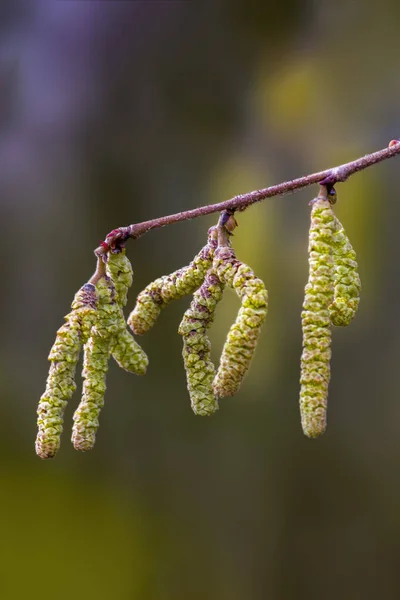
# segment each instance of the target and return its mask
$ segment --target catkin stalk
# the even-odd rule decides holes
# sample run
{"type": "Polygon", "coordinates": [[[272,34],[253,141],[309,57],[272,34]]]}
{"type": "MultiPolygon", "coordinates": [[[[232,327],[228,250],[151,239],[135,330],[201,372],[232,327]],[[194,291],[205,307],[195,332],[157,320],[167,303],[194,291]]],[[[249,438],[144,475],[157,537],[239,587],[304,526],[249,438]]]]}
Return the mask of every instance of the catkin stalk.
{"type": "Polygon", "coordinates": [[[249,368],[268,309],[268,294],[264,284],[254,273],[249,266],[237,260],[233,249],[227,246],[221,246],[215,251],[213,267],[223,283],[235,290],[241,301],[241,306],[236,319],[229,332],[220,359],[220,364],[213,383],[214,394],[221,398],[234,395],[239,389],[242,381],[249,368]]]}
{"type": "Polygon", "coordinates": [[[326,197],[319,196],[312,204],[309,238],[309,278],[306,286],[302,312],[303,348],[301,359],[301,374],[300,407],[302,427],[305,435],[314,438],[324,433],[326,426],[326,419],[328,388],[330,377],[331,339],[331,322],[329,308],[333,300],[334,284],[333,242],[335,227],[335,218],[329,201],[326,197]]]}
{"type": "Polygon", "coordinates": [[[215,226],[209,229],[208,242],[196,256],[189,265],[176,271],[169,275],[160,277],[151,283],[138,295],[136,304],[128,319],[128,323],[134,334],[141,335],[147,332],[155,323],[162,309],[172,301],[192,293],[200,287],[208,270],[211,266],[214,252],[217,244],[215,226]]]}
{"type": "Polygon", "coordinates": [[[178,330],[183,338],[183,357],[192,409],[196,415],[208,416],[218,410],[218,402],[213,391],[212,384],[215,373],[215,368],[210,355],[211,345],[207,335],[207,330],[213,322],[216,307],[222,296],[224,286],[213,271],[209,270],[206,275],[203,284],[194,294],[190,307],[185,313],[178,330]]]}

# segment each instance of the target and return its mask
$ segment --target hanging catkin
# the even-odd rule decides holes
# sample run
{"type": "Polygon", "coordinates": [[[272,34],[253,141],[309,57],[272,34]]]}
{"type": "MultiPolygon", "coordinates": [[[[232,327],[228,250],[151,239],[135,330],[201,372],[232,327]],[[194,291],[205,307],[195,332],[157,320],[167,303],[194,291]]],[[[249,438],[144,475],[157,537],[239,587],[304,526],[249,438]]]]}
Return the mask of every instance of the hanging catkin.
{"type": "Polygon", "coordinates": [[[132,284],[133,278],[133,273],[131,263],[127,257],[125,247],[118,252],[115,251],[107,253],[106,272],[115,286],[116,300],[122,307],[126,305],[128,291],[132,284]]]}
{"type": "Polygon", "coordinates": [[[238,390],[245,375],[249,368],[268,309],[268,294],[264,284],[254,273],[249,266],[237,260],[233,249],[227,246],[219,246],[215,252],[213,266],[215,271],[222,282],[235,290],[241,301],[241,306],[236,319],[229,332],[221,355],[220,364],[213,383],[213,389],[216,396],[221,398],[234,395],[238,390]]]}
{"type": "Polygon", "coordinates": [[[208,242],[196,256],[189,265],[169,275],[163,276],[151,283],[138,295],[136,304],[128,319],[128,324],[135,334],[141,335],[148,331],[155,323],[162,309],[173,300],[178,299],[186,295],[191,294],[200,287],[208,270],[212,264],[213,256],[217,243],[216,227],[211,227],[208,234],[208,242]]]}
{"type": "Polygon", "coordinates": [[[43,459],[54,457],[60,445],[60,437],[62,432],[63,416],[67,403],[76,389],[75,372],[82,344],[86,342],[96,317],[97,295],[95,286],[89,283],[83,286],[77,293],[72,304],[72,311],[65,317],[66,323],[58,330],[55,342],[48,357],[51,363],[45,391],[40,400],[38,408],[38,432],[36,442],[36,453],[43,459]]]}
{"type": "Polygon", "coordinates": [[[335,218],[329,200],[321,191],[319,196],[312,202],[311,223],[309,234],[309,278],[305,290],[305,295],[302,314],[303,348],[301,359],[301,376],[300,407],[302,427],[305,435],[313,439],[325,432],[326,426],[326,417],[328,388],[330,377],[331,339],[331,324],[329,308],[333,300],[334,286],[334,271],[333,254],[335,223],[335,218]]]}
{"type": "Polygon", "coordinates": [[[102,278],[95,284],[99,295],[96,322],[92,328],[90,337],[84,347],[84,358],[82,374],[84,378],[82,399],[73,417],[74,422],[72,434],[72,441],[76,450],[86,451],[92,449],[94,445],[97,430],[99,425],[98,418],[100,411],[104,404],[104,396],[106,388],[106,376],[110,354],[116,336],[120,331],[121,323],[119,317],[120,307],[113,298],[114,292],[110,279],[102,278]]]}
{"type": "Polygon", "coordinates": [[[111,353],[118,365],[126,371],[139,375],[145,375],[148,364],[148,359],[146,354],[127,329],[122,309],[126,304],[128,291],[132,283],[133,277],[133,273],[130,261],[127,257],[125,249],[123,249],[119,252],[109,252],[106,267],[106,271],[114,286],[115,292],[115,300],[119,306],[118,316],[119,320],[119,330],[112,345],[111,353]]]}
{"type": "Polygon", "coordinates": [[[358,269],[356,254],[352,246],[340,221],[335,216],[335,228],[333,239],[334,281],[334,298],[332,303],[329,308],[331,320],[332,324],[336,326],[347,326],[353,319],[358,309],[360,298],[361,284],[358,269]]]}
{"type": "Polygon", "coordinates": [[[183,357],[187,380],[187,385],[193,410],[197,415],[208,416],[218,410],[218,402],[213,392],[212,385],[215,373],[215,369],[210,356],[211,345],[207,335],[207,330],[213,322],[216,307],[222,296],[224,286],[213,271],[209,270],[206,275],[203,284],[194,294],[190,307],[185,313],[178,330],[183,338],[183,357]]]}

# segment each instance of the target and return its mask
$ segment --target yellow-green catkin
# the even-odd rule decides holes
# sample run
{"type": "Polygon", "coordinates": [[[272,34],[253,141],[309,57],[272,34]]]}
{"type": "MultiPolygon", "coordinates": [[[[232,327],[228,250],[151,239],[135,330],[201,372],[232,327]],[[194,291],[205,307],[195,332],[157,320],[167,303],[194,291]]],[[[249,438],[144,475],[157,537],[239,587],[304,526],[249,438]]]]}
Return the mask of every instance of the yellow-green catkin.
{"type": "Polygon", "coordinates": [[[114,285],[115,289],[115,299],[120,308],[119,313],[119,331],[116,336],[112,348],[112,356],[120,367],[129,372],[139,375],[145,375],[148,364],[148,357],[129,331],[127,330],[122,308],[126,304],[128,291],[132,283],[133,277],[133,273],[130,261],[127,257],[125,249],[123,249],[118,253],[109,253],[106,268],[107,273],[114,285]]]}
{"type": "Polygon", "coordinates": [[[138,295],[136,304],[128,319],[128,324],[136,335],[141,335],[147,332],[155,323],[162,309],[173,300],[178,299],[186,295],[191,294],[200,287],[208,270],[211,266],[215,249],[217,244],[216,228],[212,227],[209,231],[208,242],[196,256],[189,265],[172,273],[172,274],[160,277],[150,284],[138,295]]]}
{"type": "Polygon", "coordinates": [[[264,284],[254,273],[249,266],[237,260],[233,249],[223,245],[215,251],[213,267],[222,282],[235,290],[241,301],[241,306],[236,319],[229,332],[221,355],[220,364],[213,383],[213,390],[217,397],[221,398],[234,395],[238,390],[245,375],[249,368],[268,309],[268,294],[264,284]]]}
{"type": "Polygon", "coordinates": [[[95,324],[92,328],[90,337],[84,347],[84,358],[82,375],[84,378],[82,399],[73,417],[74,422],[72,434],[72,441],[76,450],[85,451],[93,448],[99,423],[98,419],[100,411],[104,404],[104,398],[106,387],[106,375],[108,368],[108,363],[113,344],[120,328],[119,312],[120,308],[114,297],[114,292],[111,282],[105,278],[101,278],[96,285],[99,297],[98,301],[97,316],[95,324]]]}
{"type": "Polygon", "coordinates": [[[40,458],[46,459],[54,457],[60,445],[60,437],[62,432],[63,416],[67,403],[73,394],[76,388],[74,377],[77,363],[82,345],[86,342],[96,317],[97,293],[95,286],[89,283],[83,286],[77,293],[72,304],[72,311],[65,317],[66,323],[58,330],[55,342],[48,357],[51,363],[45,391],[40,400],[37,412],[38,416],[38,432],[36,440],[36,452],[40,458]]]}
{"type": "Polygon", "coordinates": [[[133,278],[133,273],[131,263],[127,257],[125,248],[118,252],[109,252],[107,256],[106,271],[113,283],[115,287],[116,299],[120,306],[125,306],[127,302],[127,297],[128,291],[132,284],[133,278]]]}
{"type": "Polygon", "coordinates": [[[335,218],[329,201],[326,197],[320,196],[312,202],[310,233],[309,231],[309,278],[306,286],[302,312],[303,348],[301,359],[301,374],[300,407],[302,427],[305,435],[311,438],[315,438],[324,433],[326,426],[326,419],[328,388],[330,377],[331,339],[331,322],[329,308],[333,300],[334,286],[334,268],[333,255],[335,224],[335,218]]]}
{"type": "Polygon", "coordinates": [[[332,303],[329,308],[331,320],[332,324],[336,326],[346,326],[350,324],[358,309],[360,298],[361,284],[358,269],[356,254],[352,246],[340,221],[335,216],[335,229],[333,239],[334,281],[334,298],[332,303]]]}
{"type": "Polygon", "coordinates": [[[144,351],[127,329],[124,317],[122,313],[122,308],[119,311],[119,331],[116,336],[115,341],[112,347],[112,356],[121,368],[131,373],[138,375],[144,375],[146,372],[148,364],[148,357],[144,351]]]}
{"type": "Polygon", "coordinates": [[[215,373],[215,368],[210,356],[211,345],[207,335],[207,330],[213,322],[215,309],[222,296],[224,286],[213,271],[209,270],[206,275],[203,284],[194,294],[190,307],[185,313],[178,330],[183,338],[183,357],[192,409],[196,415],[208,416],[218,410],[218,402],[212,388],[212,384],[215,373]]]}

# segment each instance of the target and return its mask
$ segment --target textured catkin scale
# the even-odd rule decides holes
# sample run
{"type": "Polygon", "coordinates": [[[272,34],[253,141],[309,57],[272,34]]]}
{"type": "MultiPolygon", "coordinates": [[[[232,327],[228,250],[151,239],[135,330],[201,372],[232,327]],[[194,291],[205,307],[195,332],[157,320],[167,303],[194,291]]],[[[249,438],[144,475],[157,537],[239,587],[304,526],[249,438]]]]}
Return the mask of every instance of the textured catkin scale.
{"type": "Polygon", "coordinates": [[[360,298],[361,285],[356,257],[356,254],[350,242],[340,221],[335,216],[335,229],[333,239],[334,279],[334,298],[332,303],[329,308],[331,320],[332,324],[336,326],[346,326],[350,324],[358,309],[360,298]]]}
{"type": "Polygon", "coordinates": [[[155,323],[162,309],[173,300],[175,300],[187,295],[191,294],[200,287],[208,270],[211,266],[215,249],[217,244],[216,237],[216,231],[213,226],[209,231],[208,242],[196,256],[189,265],[176,271],[169,275],[160,277],[150,284],[138,295],[136,304],[128,319],[128,324],[136,335],[141,335],[147,332],[155,323]]]}
{"type": "Polygon", "coordinates": [[[95,320],[97,299],[97,294],[95,286],[91,284],[85,284],[77,293],[72,304],[73,311],[65,317],[66,323],[58,330],[55,342],[48,357],[51,363],[45,391],[40,400],[37,412],[38,416],[38,432],[36,440],[36,452],[40,458],[46,459],[54,457],[60,445],[60,437],[62,432],[63,416],[67,403],[77,387],[74,380],[76,367],[82,345],[86,341],[90,330],[95,320]]]}
{"type": "Polygon", "coordinates": [[[219,247],[215,253],[213,267],[222,282],[235,290],[241,301],[241,306],[236,319],[229,332],[222,353],[218,370],[213,383],[213,389],[216,396],[221,398],[234,395],[238,390],[245,375],[249,368],[268,309],[268,294],[264,284],[254,273],[250,267],[236,259],[233,249],[228,247],[219,247]]]}
{"type": "Polygon", "coordinates": [[[127,258],[125,249],[122,249],[120,252],[116,253],[109,252],[106,265],[106,271],[113,283],[115,287],[116,297],[117,302],[122,306],[125,306],[127,301],[127,293],[132,284],[133,278],[133,273],[131,264],[128,258],[127,258]]]}
{"type": "Polygon", "coordinates": [[[106,376],[110,354],[116,337],[120,331],[121,326],[120,317],[120,307],[115,299],[115,291],[110,281],[103,278],[97,282],[96,287],[99,295],[96,324],[92,327],[90,336],[84,347],[84,358],[82,375],[84,379],[82,399],[73,417],[74,422],[72,434],[72,441],[76,450],[85,451],[93,448],[97,431],[99,424],[98,419],[100,411],[104,404],[104,396],[106,388],[106,376]]]}
{"type": "Polygon", "coordinates": [[[335,228],[335,219],[329,200],[319,197],[312,204],[310,233],[309,234],[309,276],[305,291],[302,314],[303,348],[301,359],[301,374],[300,407],[302,427],[305,435],[311,438],[315,438],[324,433],[326,426],[326,419],[328,388],[330,378],[331,338],[331,324],[329,308],[333,300],[334,284],[333,242],[335,228]]]}
{"type": "Polygon", "coordinates": [[[208,416],[218,410],[218,402],[213,392],[212,385],[215,373],[215,368],[210,358],[211,345],[207,335],[207,330],[213,322],[216,307],[222,296],[224,286],[214,272],[210,270],[206,275],[203,283],[199,289],[195,292],[190,306],[184,315],[178,331],[183,336],[183,357],[187,380],[187,385],[193,410],[196,415],[208,416]]]}

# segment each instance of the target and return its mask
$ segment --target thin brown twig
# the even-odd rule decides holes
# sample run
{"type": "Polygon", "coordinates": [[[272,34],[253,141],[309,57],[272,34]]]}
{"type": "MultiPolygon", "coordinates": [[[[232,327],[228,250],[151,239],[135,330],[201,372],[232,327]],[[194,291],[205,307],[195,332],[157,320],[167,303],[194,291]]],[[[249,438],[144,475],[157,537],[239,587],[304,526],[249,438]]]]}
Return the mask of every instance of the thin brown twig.
{"type": "Polygon", "coordinates": [[[123,245],[130,238],[135,239],[151,230],[179,222],[222,211],[243,211],[250,206],[255,203],[271,197],[283,195],[317,183],[324,185],[331,189],[336,183],[345,181],[353,174],[394,156],[400,154],[400,140],[392,140],[387,147],[375,152],[339,166],[271,186],[263,189],[257,190],[236,196],[228,200],[214,204],[208,205],[139,223],[133,224],[127,227],[121,227],[110,232],[100,247],[94,252],[98,255],[105,254],[109,249],[119,245],[123,245]]]}

